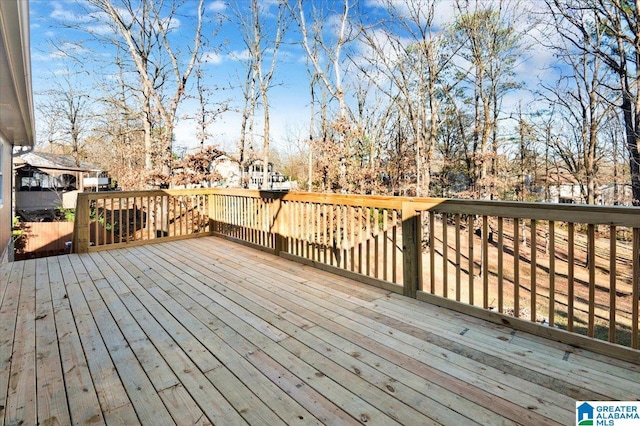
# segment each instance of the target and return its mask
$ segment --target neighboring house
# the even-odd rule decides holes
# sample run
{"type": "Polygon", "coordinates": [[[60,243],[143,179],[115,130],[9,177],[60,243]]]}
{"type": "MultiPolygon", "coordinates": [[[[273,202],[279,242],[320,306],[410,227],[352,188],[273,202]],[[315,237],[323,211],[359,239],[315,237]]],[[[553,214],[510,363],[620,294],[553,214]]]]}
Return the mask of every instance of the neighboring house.
{"type": "Polygon", "coordinates": [[[0,7],[0,261],[13,260],[12,239],[12,151],[13,147],[32,147],[34,143],[33,99],[32,95],[29,26],[29,2],[20,0],[0,0],[0,7]]]}
{"type": "MultiPolygon", "coordinates": [[[[247,165],[243,174],[239,162],[227,155],[222,155],[213,161],[211,167],[211,171],[218,173],[221,177],[220,181],[215,184],[215,186],[228,187],[243,187],[251,189],[259,189],[262,187],[263,175],[263,162],[259,159],[254,160],[247,165]]],[[[297,182],[291,181],[279,172],[273,170],[273,164],[269,162],[269,189],[278,190],[288,190],[297,188],[297,182]]]]}
{"type": "MultiPolygon", "coordinates": [[[[553,176],[549,180],[549,200],[544,201],[559,203],[582,204],[587,202],[581,191],[581,186],[573,176],[566,174],[551,175],[553,176]]],[[[628,206],[632,205],[632,192],[631,185],[622,183],[614,184],[609,184],[601,185],[596,188],[595,200],[596,204],[605,205],[624,205],[628,206]]]]}
{"type": "Polygon", "coordinates": [[[607,185],[601,186],[599,190],[600,195],[599,200],[599,204],[604,205],[620,205],[631,206],[633,198],[632,188],[631,184],[623,183],[612,184],[607,185]]]}
{"type": "Polygon", "coordinates": [[[585,203],[586,201],[581,192],[581,186],[578,182],[572,175],[565,173],[551,173],[547,179],[549,199],[544,201],[556,203],[579,204],[585,203]]]}
{"type": "MultiPolygon", "coordinates": [[[[260,159],[256,159],[247,166],[245,173],[248,189],[263,189],[263,182],[264,178],[263,167],[264,162],[260,159]]],[[[268,163],[269,189],[290,189],[290,187],[285,186],[285,177],[277,171],[274,171],[273,163],[268,163]]]]}
{"type": "Polygon", "coordinates": [[[15,202],[16,212],[22,215],[29,212],[62,208],[75,208],[78,191],[79,192],[109,189],[109,178],[105,173],[95,166],[82,162],[78,165],[73,157],[39,152],[30,152],[14,157],[15,179],[15,202]]]}
{"type": "Polygon", "coordinates": [[[240,187],[242,175],[239,162],[227,155],[221,155],[212,162],[210,172],[216,172],[221,176],[221,180],[215,184],[215,186],[226,187],[240,187]]]}

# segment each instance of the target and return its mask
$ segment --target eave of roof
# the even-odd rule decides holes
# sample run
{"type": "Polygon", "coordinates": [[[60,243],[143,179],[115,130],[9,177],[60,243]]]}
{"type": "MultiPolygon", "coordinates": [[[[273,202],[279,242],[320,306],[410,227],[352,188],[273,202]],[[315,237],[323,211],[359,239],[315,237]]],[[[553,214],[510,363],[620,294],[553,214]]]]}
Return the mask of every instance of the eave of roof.
{"type": "Polygon", "coordinates": [[[2,137],[17,146],[33,146],[35,140],[31,69],[29,23],[29,1],[15,0],[1,0],[0,5],[0,77],[0,131],[2,137]]]}

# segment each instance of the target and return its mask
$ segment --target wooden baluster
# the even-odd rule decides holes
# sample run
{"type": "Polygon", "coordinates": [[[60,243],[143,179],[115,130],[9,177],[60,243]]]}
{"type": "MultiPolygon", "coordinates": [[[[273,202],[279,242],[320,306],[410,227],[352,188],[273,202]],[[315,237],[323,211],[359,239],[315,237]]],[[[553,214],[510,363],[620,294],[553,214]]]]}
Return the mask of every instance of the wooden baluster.
{"type": "Polygon", "coordinates": [[[378,216],[377,218],[378,209],[371,210],[371,207],[367,207],[367,229],[366,233],[367,243],[367,276],[371,276],[371,240],[374,239],[374,260],[375,264],[374,268],[375,270],[374,275],[377,279],[378,275],[378,251],[378,241],[377,237],[378,231],[378,216]],[[377,235],[373,236],[371,226],[371,221],[375,219],[373,231],[377,235]],[[372,214],[374,215],[372,218],[372,214]]]}
{"type": "Polygon", "coordinates": [[[475,267],[474,262],[474,219],[473,215],[469,215],[467,220],[468,240],[468,293],[469,291],[468,299],[469,297],[468,303],[474,306],[474,271],[475,267]]]}
{"type": "Polygon", "coordinates": [[[398,216],[398,211],[394,208],[392,215],[392,239],[391,244],[392,242],[392,282],[398,283],[397,274],[397,253],[398,249],[397,238],[398,216]]]}
{"type": "Polygon", "coordinates": [[[334,242],[334,236],[335,238],[334,229],[334,217],[337,213],[336,205],[330,205],[328,211],[329,209],[329,238],[327,242],[329,249],[329,264],[334,266],[334,259],[336,258],[334,248],[335,247],[334,242]]]}
{"type": "Polygon", "coordinates": [[[356,238],[358,250],[358,263],[357,270],[358,268],[358,273],[362,274],[363,270],[363,242],[364,244],[363,235],[363,217],[364,211],[362,206],[355,208],[357,213],[355,224],[356,224],[355,231],[357,234],[356,238]]]}
{"type": "Polygon", "coordinates": [[[429,290],[430,294],[435,294],[435,285],[436,281],[435,266],[435,253],[436,249],[435,244],[436,243],[435,236],[435,211],[428,211],[429,223],[429,275],[430,279],[429,290]]]}
{"type": "MultiPolygon", "coordinates": [[[[446,298],[448,297],[448,220],[447,213],[441,213],[442,233],[442,296],[446,298]]],[[[432,264],[432,269],[436,265],[432,264]]]]}
{"type": "Polygon", "coordinates": [[[489,235],[488,218],[485,214],[482,218],[482,266],[481,270],[483,286],[483,308],[488,310],[489,306],[489,243],[489,235]]]}
{"type": "Polygon", "coordinates": [[[589,278],[589,291],[588,302],[589,306],[588,319],[588,330],[587,335],[590,337],[594,337],[595,329],[595,266],[596,262],[595,255],[595,226],[592,224],[588,224],[587,237],[588,241],[587,246],[587,263],[589,278]]]}
{"type": "Polygon", "coordinates": [[[114,243],[115,241],[114,227],[115,219],[114,214],[115,210],[114,205],[114,199],[113,196],[110,200],[110,243],[114,243]]]}
{"type": "Polygon", "coordinates": [[[503,217],[498,217],[498,225],[497,248],[498,252],[497,257],[498,267],[497,265],[498,275],[498,312],[503,313],[504,309],[504,221],[503,217]]]}
{"type": "Polygon", "coordinates": [[[103,222],[101,242],[103,245],[107,243],[107,230],[108,226],[107,207],[107,199],[106,197],[102,199],[103,209],[103,222]]]}
{"type": "Polygon", "coordinates": [[[609,342],[615,343],[616,339],[616,313],[617,309],[616,302],[616,293],[617,269],[616,271],[617,263],[617,229],[615,225],[609,226],[609,237],[610,241],[609,252],[609,273],[610,283],[609,293],[610,297],[609,308],[609,342]]]}
{"type": "Polygon", "coordinates": [[[138,239],[137,229],[139,224],[137,212],[138,210],[138,204],[136,196],[132,197],[132,216],[133,216],[132,220],[133,224],[132,227],[133,239],[134,241],[138,239]]]}
{"type": "Polygon", "coordinates": [[[530,222],[530,238],[531,282],[530,314],[530,320],[535,322],[537,317],[537,246],[537,221],[532,219],[530,222]]]}
{"type": "Polygon", "coordinates": [[[323,219],[322,226],[322,235],[323,257],[323,263],[329,264],[328,254],[330,253],[329,248],[330,241],[329,238],[329,231],[330,227],[329,222],[329,205],[324,202],[322,210],[323,219]]]}
{"type": "Polygon", "coordinates": [[[388,218],[389,212],[387,209],[383,209],[382,212],[383,213],[382,218],[383,222],[382,223],[382,227],[383,231],[382,234],[383,246],[382,244],[383,250],[383,280],[388,281],[388,260],[389,262],[388,253],[388,218]]]}
{"type": "Polygon", "coordinates": [[[567,234],[567,264],[568,268],[567,273],[567,289],[568,295],[567,318],[567,330],[572,332],[574,327],[574,297],[575,299],[574,278],[575,271],[574,266],[575,259],[574,250],[574,231],[575,227],[574,223],[568,223],[567,234]]]}
{"type": "Polygon", "coordinates": [[[631,346],[635,349],[639,349],[639,342],[638,329],[640,320],[639,313],[640,282],[640,228],[633,228],[632,263],[633,264],[632,271],[632,329],[631,346]]]}
{"type": "Polygon", "coordinates": [[[514,275],[514,315],[517,319],[520,315],[520,296],[519,298],[520,283],[519,279],[520,275],[520,222],[519,218],[514,218],[513,223],[513,247],[514,275]]]}
{"type": "Polygon", "coordinates": [[[556,301],[555,294],[555,277],[556,273],[555,268],[555,221],[549,221],[548,228],[549,226],[549,248],[548,252],[549,260],[549,315],[548,322],[550,327],[555,327],[555,309],[556,311],[555,302],[556,301]]]}
{"type": "Polygon", "coordinates": [[[456,301],[460,302],[461,298],[461,215],[457,212],[454,217],[455,225],[455,260],[456,272],[455,285],[456,301]]]}

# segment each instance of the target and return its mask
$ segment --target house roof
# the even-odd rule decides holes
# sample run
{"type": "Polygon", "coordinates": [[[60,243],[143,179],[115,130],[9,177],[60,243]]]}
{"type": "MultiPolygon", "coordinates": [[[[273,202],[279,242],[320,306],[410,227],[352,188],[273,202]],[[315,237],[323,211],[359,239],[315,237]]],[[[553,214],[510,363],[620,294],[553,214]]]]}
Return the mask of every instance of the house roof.
{"type": "Polygon", "coordinates": [[[29,23],[29,2],[19,0],[1,0],[0,6],[0,132],[10,143],[20,146],[34,146],[34,123],[31,73],[29,23]]]}
{"type": "Polygon", "coordinates": [[[14,158],[14,163],[16,168],[24,167],[28,165],[40,169],[65,170],[87,172],[97,172],[102,171],[99,167],[82,161],[78,166],[75,160],[72,156],[59,155],[41,152],[31,152],[19,155],[14,158]]]}

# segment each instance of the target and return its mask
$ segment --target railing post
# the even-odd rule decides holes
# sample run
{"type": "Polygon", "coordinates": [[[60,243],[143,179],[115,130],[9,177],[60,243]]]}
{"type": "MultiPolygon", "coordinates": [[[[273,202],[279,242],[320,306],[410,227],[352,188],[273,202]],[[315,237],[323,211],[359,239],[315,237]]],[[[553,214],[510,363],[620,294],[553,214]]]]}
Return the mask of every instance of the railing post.
{"type": "Polygon", "coordinates": [[[72,251],[75,253],[87,253],[89,246],[89,234],[90,214],[88,194],[78,193],[77,197],[74,230],[72,242],[72,251]]]}
{"type": "Polygon", "coordinates": [[[421,238],[420,213],[416,211],[411,202],[402,202],[402,236],[403,258],[403,294],[409,297],[416,298],[417,292],[421,287],[422,279],[421,244],[421,238]]]}
{"type": "Polygon", "coordinates": [[[207,194],[208,202],[207,200],[208,207],[209,229],[209,235],[214,235],[214,231],[216,231],[215,225],[216,211],[214,201],[215,203],[215,197],[213,193],[209,193],[207,194]]]}
{"type": "Polygon", "coordinates": [[[271,221],[272,231],[275,235],[275,254],[279,256],[281,252],[286,250],[286,243],[285,239],[283,235],[284,226],[283,209],[283,204],[280,196],[274,197],[272,206],[274,210],[272,213],[271,221]]]}

